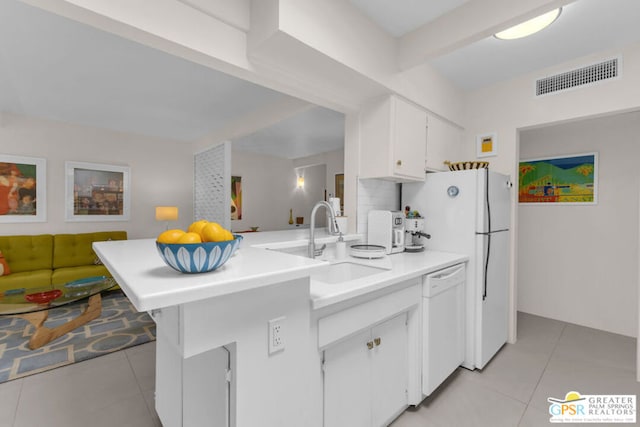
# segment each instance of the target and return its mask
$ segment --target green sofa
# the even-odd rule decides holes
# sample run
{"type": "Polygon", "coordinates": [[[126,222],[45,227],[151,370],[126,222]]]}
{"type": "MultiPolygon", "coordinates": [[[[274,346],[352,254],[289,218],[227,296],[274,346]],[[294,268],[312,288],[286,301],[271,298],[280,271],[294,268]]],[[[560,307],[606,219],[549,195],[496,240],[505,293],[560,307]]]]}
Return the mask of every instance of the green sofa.
{"type": "Polygon", "coordinates": [[[52,285],[57,285],[84,278],[98,276],[111,276],[106,267],[100,262],[92,248],[92,243],[96,241],[119,240],[127,240],[127,231],[109,231],[102,232],[71,234],[59,234],[0,236],[0,249],[10,269],[10,274],[0,277],[0,293],[11,289],[44,287],[52,285]]]}

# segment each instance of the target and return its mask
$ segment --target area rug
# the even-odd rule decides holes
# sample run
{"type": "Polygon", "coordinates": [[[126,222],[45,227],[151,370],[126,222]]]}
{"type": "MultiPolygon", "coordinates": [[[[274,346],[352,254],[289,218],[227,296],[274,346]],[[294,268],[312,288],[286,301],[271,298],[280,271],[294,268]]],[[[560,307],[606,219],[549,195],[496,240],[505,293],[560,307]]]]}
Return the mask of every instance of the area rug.
{"type": "MultiPolygon", "coordinates": [[[[102,295],[102,312],[100,317],[80,327],[36,350],[30,350],[27,345],[34,328],[26,320],[13,316],[0,317],[0,383],[34,374],[96,357],[155,340],[155,324],[146,312],[137,312],[122,291],[113,291],[102,295]]],[[[86,306],[85,302],[57,308],[51,310],[44,326],[53,327],[62,324],[78,316],[86,306]]]]}

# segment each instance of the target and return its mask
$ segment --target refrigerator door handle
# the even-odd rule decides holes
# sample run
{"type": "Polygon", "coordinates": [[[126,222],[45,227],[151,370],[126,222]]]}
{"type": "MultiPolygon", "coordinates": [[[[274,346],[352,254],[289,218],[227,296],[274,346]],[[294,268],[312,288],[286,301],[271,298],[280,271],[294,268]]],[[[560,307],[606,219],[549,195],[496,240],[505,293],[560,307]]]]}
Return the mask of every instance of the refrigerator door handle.
{"type": "Polygon", "coordinates": [[[483,296],[483,301],[485,301],[487,297],[487,289],[488,275],[488,271],[490,255],[491,251],[490,252],[491,244],[491,235],[489,232],[487,235],[487,249],[485,257],[484,270],[483,296]]]}
{"type": "Polygon", "coordinates": [[[510,231],[509,230],[508,228],[504,228],[504,229],[493,230],[486,232],[477,232],[474,234],[479,235],[486,236],[500,232],[510,231]]]}

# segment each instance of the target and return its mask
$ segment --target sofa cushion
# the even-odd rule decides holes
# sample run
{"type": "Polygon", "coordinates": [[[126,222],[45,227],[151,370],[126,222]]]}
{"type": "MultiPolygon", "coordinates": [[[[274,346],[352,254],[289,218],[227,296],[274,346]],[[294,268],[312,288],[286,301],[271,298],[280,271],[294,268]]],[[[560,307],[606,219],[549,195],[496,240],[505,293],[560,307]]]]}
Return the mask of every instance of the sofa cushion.
{"type": "Polygon", "coordinates": [[[0,276],[8,275],[11,273],[10,268],[3,255],[1,251],[0,252],[0,276]]]}
{"type": "Polygon", "coordinates": [[[105,266],[101,265],[85,265],[87,266],[68,267],[64,267],[54,270],[51,279],[51,283],[54,285],[61,285],[73,281],[90,277],[103,276],[112,277],[105,266]]]}
{"type": "Polygon", "coordinates": [[[93,266],[96,258],[96,255],[92,247],[92,242],[112,240],[127,240],[127,235],[126,231],[110,231],[106,232],[85,233],[75,234],[58,234],[53,236],[54,241],[53,258],[53,269],[68,267],[85,266],[93,266]]]}
{"type": "Polygon", "coordinates": [[[16,273],[39,270],[52,269],[53,260],[53,235],[45,234],[47,235],[30,235],[8,236],[0,236],[0,248],[7,262],[11,268],[12,275],[16,273]]]}
{"type": "Polygon", "coordinates": [[[7,276],[0,276],[0,289],[4,291],[12,289],[25,288],[27,289],[32,288],[48,287],[51,283],[52,270],[49,269],[45,270],[40,270],[20,272],[14,272],[7,276]]]}

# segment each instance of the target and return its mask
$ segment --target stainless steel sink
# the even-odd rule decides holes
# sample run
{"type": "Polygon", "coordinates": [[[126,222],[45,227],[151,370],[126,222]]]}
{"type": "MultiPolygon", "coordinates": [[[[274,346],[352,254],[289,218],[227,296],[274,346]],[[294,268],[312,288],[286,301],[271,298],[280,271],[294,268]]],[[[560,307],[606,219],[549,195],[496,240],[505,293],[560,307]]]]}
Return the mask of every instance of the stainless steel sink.
{"type": "Polygon", "coordinates": [[[387,271],[387,269],[345,261],[334,263],[324,267],[311,275],[311,279],[325,283],[332,284],[345,282],[380,273],[387,271]]]}

